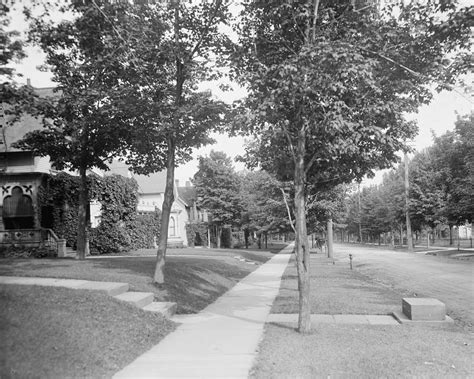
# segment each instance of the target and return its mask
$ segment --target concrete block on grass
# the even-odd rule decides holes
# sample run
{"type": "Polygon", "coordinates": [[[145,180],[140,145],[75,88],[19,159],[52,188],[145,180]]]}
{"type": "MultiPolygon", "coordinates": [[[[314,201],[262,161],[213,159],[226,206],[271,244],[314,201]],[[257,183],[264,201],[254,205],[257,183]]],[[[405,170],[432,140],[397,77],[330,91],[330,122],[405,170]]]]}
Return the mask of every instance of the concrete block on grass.
{"type": "Polygon", "coordinates": [[[409,319],[406,315],[399,311],[395,311],[394,313],[393,311],[393,317],[401,324],[414,324],[433,325],[437,325],[447,323],[454,323],[454,320],[450,317],[446,315],[444,319],[442,320],[434,320],[430,321],[426,320],[417,320],[417,321],[409,319]]]}
{"type": "Polygon", "coordinates": [[[143,307],[144,310],[159,313],[168,318],[172,317],[175,313],[177,308],[177,304],[173,302],[153,302],[143,307]]]}
{"type": "Polygon", "coordinates": [[[125,292],[125,293],[118,295],[114,296],[116,299],[127,302],[137,307],[142,308],[149,304],[153,302],[154,297],[154,293],[136,292],[125,292]]]}
{"type": "Polygon", "coordinates": [[[444,321],[446,316],[446,308],[445,304],[440,301],[436,299],[428,298],[402,298],[402,311],[410,320],[415,321],[444,321]]]}

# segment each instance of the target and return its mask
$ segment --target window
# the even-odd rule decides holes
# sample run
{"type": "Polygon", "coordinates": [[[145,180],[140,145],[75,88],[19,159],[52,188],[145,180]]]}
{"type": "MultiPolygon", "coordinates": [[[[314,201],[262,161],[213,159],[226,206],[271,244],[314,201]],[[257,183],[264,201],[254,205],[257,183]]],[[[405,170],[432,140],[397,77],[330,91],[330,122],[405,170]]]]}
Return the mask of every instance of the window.
{"type": "Polygon", "coordinates": [[[3,210],[2,214],[6,230],[7,229],[28,229],[34,227],[34,212],[31,197],[23,194],[22,188],[17,186],[12,189],[12,196],[6,196],[3,201],[3,210]]]}
{"type": "Polygon", "coordinates": [[[176,236],[176,224],[175,219],[174,217],[170,217],[169,224],[169,229],[168,236],[172,237],[176,236]]]}

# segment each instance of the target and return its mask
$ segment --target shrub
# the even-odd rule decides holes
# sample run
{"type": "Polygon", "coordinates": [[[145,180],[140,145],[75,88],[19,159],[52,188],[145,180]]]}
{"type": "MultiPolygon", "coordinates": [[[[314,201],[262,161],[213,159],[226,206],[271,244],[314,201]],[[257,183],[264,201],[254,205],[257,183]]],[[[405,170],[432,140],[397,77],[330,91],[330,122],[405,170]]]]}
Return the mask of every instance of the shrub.
{"type": "Polygon", "coordinates": [[[161,213],[158,209],[154,212],[149,212],[137,215],[134,221],[128,223],[127,228],[130,234],[131,242],[131,246],[133,249],[146,248],[154,248],[160,233],[161,217],[161,213]]]}
{"type": "Polygon", "coordinates": [[[116,223],[102,222],[97,228],[91,229],[89,240],[91,252],[101,254],[116,254],[129,251],[131,247],[131,240],[126,228],[116,223]]]}
{"type": "Polygon", "coordinates": [[[186,233],[189,247],[194,247],[200,245],[195,243],[198,241],[202,242],[200,246],[208,246],[208,223],[204,222],[194,222],[186,224],[186,233]]]}
{"type": "Polygon", "coordinates": [[[51,258],[57,255],[55,251],[49,249],[44,246],[33,247],[29,246],[22,246],[9,245],[0,247],[0,258],[51,258]]]}

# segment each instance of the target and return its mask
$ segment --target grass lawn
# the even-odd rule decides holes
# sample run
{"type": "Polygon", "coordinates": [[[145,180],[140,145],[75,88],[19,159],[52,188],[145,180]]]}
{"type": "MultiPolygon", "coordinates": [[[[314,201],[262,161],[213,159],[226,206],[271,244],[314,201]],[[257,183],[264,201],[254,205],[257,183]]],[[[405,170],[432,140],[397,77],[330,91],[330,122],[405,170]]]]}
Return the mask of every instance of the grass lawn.
{"type": "MultiPolygon", "coordinates": [[[[14,378],[37,377],[45,378],[94,377],[110,377],[160,341],[167,334],[175,328],[175,324],[159,315],[139,309],[98,292],[75,290],[53,287],[0,285],[0,355],[0,378],[14,378]]],[[[96,258],[79,261],[72,259],[0,259],[0,275],[66,278],[130,283],[131,291],[153,292],[157,301],[174,301],[178,303],[178,313],[194,313],[203,309],[274,254],[269,251],[251,251],[192,249],[178,249],[178,253],[169,255],[165,268],[165,284],[161,286],[151,284],[155,265],[155,258],[145,256],[96,258]]]]}
{"type": "Polygon", "coordinates": [[[156,344],[167,334],[175,328],[175,324],[160,315],[144,311],[128,304],[120,302],[107,295],[101,293],[52,287],[4,285],[0,285],[0,356],[0,378],[58,378],[81,377],[109,377],[156,344]]]}
{"type": "Polygon", "coordinates": [[[165,285],[156,285],[151,282],[155,266],[155,257],[130,257],[96,258],[79,261],[72,259],[0,259],[0,275],[65,278],[130,283],[130,291],[154,292],[156,301],[172,301],[178,304],[177,313],[194,313],[198,312],[214,301],[262,263],[271,258],[273,254],[269,252],[244,252],[233,250],[228,250],[220,254],[212,251],[215,256],[211,256],[203,249],[178,249],[182,254],[184,250],[198,250],[197,256],[168,255],[165,267],[165,285]],[[247,259],[235,259],[236,255],[247,259]]]}
{"type": "MultiPolygon", "coordinates": [[[[348,264],[338,262],[334,265],[321,255],[312,255],[311,262],[311,313],[316,314],[388,314],[399,309],[401,305],[401,297],[398,293],[391,291],[377,283],[370,280],[365,276],[355,270],[350,270],[348,264]]],[[[272,307],[272,313],[298,313],[299,302],[298,295],[297,273],[293,257],[283,276],[279,294],[272,307]]],[[[403,298],[411,294],[404,293],[403,298]]]]}
{"type": "MultiPolygon", "coordinates": [[[[267,324],[258,359],[254,367],[252,377],[257,378],[294,378],[335,377],[393,378],[404,377],[472,377],[472,363],[474,339],[471,331],[457,324],[423,325],[396,325],[392,326],[368,325],[313,324],[311,334],[301,335],[289,324],[267,324]]],[[[312,256],[312,293],[311,297],[312,313],[341,314],[385,314],[401,309],[401,298],[413,295],[409,293],[398,293],[391,288],[368,278],[355,270],[351,271],[346,263],[329,264],[326,259],[320,256],[312,256]]],[[[298,298],[296,270],[291,262],[284,275],[279,296],[273,306],[272,313],[298,313],[298,298]]]]}
{"type": "MultiPolygon", "coordinates": [[[[237,248],[230,249],[220,248],[222,249],[201,247],[191,248],[167,248],[167,256],[181,256],[185,255],[202,256],[206,257],[209,256],[226,256],[233,257],[239,255],[246,259],[256,261],[262,263],[269,259],[270,255],[277,253],[287,245],[283,243],[269,243],[266,249],[259,249],[253,246],[248,249],[243,248],[235,249],[237,248]]],[[[125,253],[101,255],[104,256],[156,256],[157,249],[138,249],[125,253]]]]}

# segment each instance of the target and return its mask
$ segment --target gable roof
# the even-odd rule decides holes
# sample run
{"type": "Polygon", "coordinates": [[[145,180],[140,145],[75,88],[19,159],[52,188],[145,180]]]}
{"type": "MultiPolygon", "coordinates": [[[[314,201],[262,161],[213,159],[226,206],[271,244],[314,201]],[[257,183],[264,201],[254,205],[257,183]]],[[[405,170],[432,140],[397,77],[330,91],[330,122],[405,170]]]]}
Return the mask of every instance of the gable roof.
{"type": "MultiPolygon", "coordinates": [[[[18,141],[23,138],[26,134],[35,130],[40,130],[43,128],[42,121],[40,117],[36,118],[28,114],[24,114],[19,121],[12,125],[3,128],[3,136],[0,137],[4,139],[5,143],[0,144],[0,152],[14,152],[23,151],[23,150],[11,147],[12,144],[18,141]]],[[[49,97],[58,96],[58,94],[53,92],[55,88],[35,88],[34,90],[38,95],[40,97],[44,98],[49,97]]]]}
{"type": "Polygon", "coordinates": [[[132,174],[132,177],[137,181],[139,188],[138,192],[141,194],[151,194],[164,193],[166,185],[166,173],[167,175],[166,170],[148,175],[140,175],[132,174]]]}
{"type": "Polygon", "coordinates": [[[179,198],[188,206],[189,206],[193,205],[196,200],[197,196],[196,188],[191,186],[187,186],[185,187],[177,187],[177,190],[179,198]]]}

